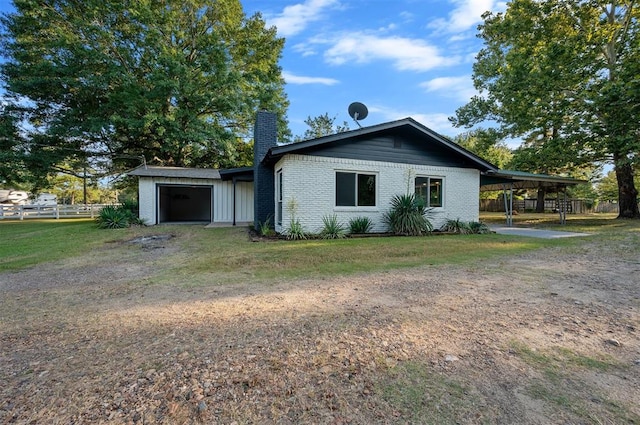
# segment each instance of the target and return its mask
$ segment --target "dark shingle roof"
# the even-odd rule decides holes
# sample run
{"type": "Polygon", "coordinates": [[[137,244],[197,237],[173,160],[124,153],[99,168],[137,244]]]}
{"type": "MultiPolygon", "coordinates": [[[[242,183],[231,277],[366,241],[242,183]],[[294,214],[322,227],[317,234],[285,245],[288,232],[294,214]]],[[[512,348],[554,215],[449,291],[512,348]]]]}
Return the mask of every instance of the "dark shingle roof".
{"type": "Polygon", "coordinates": [[[133,176],[150,177],[184,178],[199,179],[219,179],[221,178],[219,170],[215,169],[199,168],[169,167],[157,166],[139,166],[126,174],[133,176]]]}

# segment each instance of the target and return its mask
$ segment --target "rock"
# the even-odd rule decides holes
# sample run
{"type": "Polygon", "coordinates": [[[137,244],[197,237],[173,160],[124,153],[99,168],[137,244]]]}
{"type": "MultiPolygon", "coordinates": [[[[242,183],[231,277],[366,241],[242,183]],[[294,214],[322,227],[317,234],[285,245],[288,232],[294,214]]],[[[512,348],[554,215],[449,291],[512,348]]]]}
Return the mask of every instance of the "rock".
{"type": "Polygon", "coordinates": [[[449,363],[454,362],[459,360],[459,358],[457,356],[449,354],[448,353],[445,357],[445,362],[449,363]]]}
{"type": "Polygon", "coordinates": [[[616,347],[620,347],[621,345],[621,344],[618,340],[611,338],[613,339],[609,339],[605,340],[605,343],[616,347]]]}
{"type": "Polygon", "coordinates": [[[197,406],[197,412],[200,414],[204,412],[207,408],[205,401],[200,401],[197,406]]]}
{"type": "Polygon", "coordinates": [[[636,359],[634,363],[635,363],[636,366],[640,366],[640,359],[636,359]]]}

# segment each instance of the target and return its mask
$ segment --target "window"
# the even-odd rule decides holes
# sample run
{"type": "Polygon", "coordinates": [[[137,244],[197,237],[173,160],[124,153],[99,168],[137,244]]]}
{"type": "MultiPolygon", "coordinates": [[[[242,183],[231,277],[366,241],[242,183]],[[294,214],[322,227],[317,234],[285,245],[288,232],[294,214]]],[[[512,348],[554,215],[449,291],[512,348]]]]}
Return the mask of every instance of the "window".
{"type": "Polygon", "coordinates": [[[336,172],[336,206],[376,206],[376,174],[365,174],[350,172],[336,172]]]}
{"type": "Polygon", "coordinates": [[[443,207],[443,178],[423,177],[415,177],[415,197],[424,201],[427,207],[443,207]]]}
{"type": "Polygon", "coordinates": [[[283,179],[282,168],[276,172],[276,222],[278,226],[282,224],[283,200],[283,179]]]}

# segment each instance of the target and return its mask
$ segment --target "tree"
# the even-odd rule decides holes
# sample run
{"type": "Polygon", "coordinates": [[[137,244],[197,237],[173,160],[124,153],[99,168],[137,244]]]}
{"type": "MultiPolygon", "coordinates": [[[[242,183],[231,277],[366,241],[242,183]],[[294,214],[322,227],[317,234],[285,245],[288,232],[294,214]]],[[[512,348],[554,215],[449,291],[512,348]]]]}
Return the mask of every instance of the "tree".
{"type": "Polygon", "coordinates": [[[503,136],[522,137],[527,141],[525,148],[537,153],[528,157],[560,169],[612,160],[616,171],[621,209],[619,217],[640,218],[637,201],[637,191],[633,182],[633,163],[640,153],[639,94],[640,88],[639,7],[634,0],[619,1],[513,0],[505,13],[486,13],[479,35],[484,41],[484,47],[478,54],[473,73],[474,84],[481,94],[459,109],[452,121],[457,125],[471,126],[486,120],[495,120],[503,136]]]}
{"type": "Polygon", "coordinates": [[[325,114],[312,118],[310,116],[304,121],[309,127],[301,137],[297,136],[294,141],[298,142],[303,140],[307,140],[344,132],[349,131],[349,125],[345,120],[341,126],[334,123],[338,116],[330,117],[327,112],[325,114]]]}
{"type": "Polygon", "coordinates": [[[494,129],[476,129],[454,136],[453,141],[459,145],[500,168],[506,168],[512,159],[513,153],[504,142],[500,140],[499,136],[494,129]]]}
{"type": "Polygon", "coordinates": [[[55,165],[72,159],[96,167],[98,161],[110,169],[126,169],[139,164],[143,155],[150,163],[178,166],[236,166],[235,157],[244,160],[246,147],[239,142],[249,139],[257,109],[268,109],[278,113],[281,139],[288,137],[285,114],[288,103],[278,62],[285,42],[276,36],[276,28],[267,28],[259,13],[247,19],[238,0],[177,0],[155,1],[89,0],[15,0],[16,13],[2,16],[2,46],[8,60],[0,69],[9,100],[25,125],[25,152],[37,160],[35,169],[42,173],[56,172],[55,165]]]}
{"type": "Polygon", "coordinates": [[[0,189],[4,185],[10,187],[24,180],[24,173],[26,169],[22,161],[21,140],[16,123],[15,117],[9,113],[4,106],[0,112],[0,189]]]}
{"type": "MultiPolygon", "coordinates": [[[[602,179],[600,179],[596,185],[596,191],[598,195],[598,199],[604,201],[610,201],[618,199],[618,191],[616,173],[612,170],[607,173],[602,179]]],[[[640,187],[640,173],[637,173],[640,169],[636,169],[635,179],[635,183],[636,187],[640,187]]]]}

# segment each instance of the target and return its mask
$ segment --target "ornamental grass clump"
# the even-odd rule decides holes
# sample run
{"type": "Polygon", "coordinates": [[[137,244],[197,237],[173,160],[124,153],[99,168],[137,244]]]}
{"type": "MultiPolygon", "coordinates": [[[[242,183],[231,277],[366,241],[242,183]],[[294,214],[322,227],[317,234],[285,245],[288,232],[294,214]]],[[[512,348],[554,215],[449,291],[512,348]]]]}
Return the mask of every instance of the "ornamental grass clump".
{"type": "Polygon", "coordinates": [[[287,204],[287,209],[290,215],[290,219],[289,226],[285,229],[284,234],[288,240],[298,240],[307,239],[307,235],[302,225],[296,215],[298,208],[298,204],[296,199],[292,197],[289,200],[287,204]]]}
{"type": "Polygon", "coordinates": [[[96,221],[99,228],[110,229],[127,228],[130,224],[130,215],[129,211],[124,209],[119,206],[111,205],[107,205],[101,209],[96,221]]]}
{"type": "Polygon", "coordinates": [[[484,223],[480,222],[469,222],[468,225],[471,234],[487,234],[492,233],[491,229],[484,223]]]}
{"type": "Polygon", "coordinates": [[[414,194],[407,194],[403,195],[395,195],[391,201],[391,209],[384,214],[383,220],[388,227],[389,231],[397,235],[416,236],[430,234],[433,229],[432,224],[426,216],[429,211],[421,200],[417,199],[414,194]]]}
{"type": "Polygon", "coordinates": [[[472,233],[469,224],[459,219],[448,219],[444,225],[439,229],[443,232],[459,234],[465,234],[472,233]]]}
{"type": "Polygon", "coordinates": [[[119,205],[109,205],[102,208],[96,220],[99,228],[110,229],[126,228],[135,225],[145,225],[144,220],[138,217],[138,203],[134,201],[125,201],[119,205]]]}
{"type": "Polygon", "coordinates": [[[373,224],[370,218],[365,216],[361,216],[350,219],[349,224],[349,229],[350,233],[355,234],[364,234],[370,232],[373,226],[373,224]]]}
{"type": "Polygon", "coordinates": [[[320,237],[324,239],[340,239],[345,237],[345,229],[343,224],[339,222],[336,214],[329,216],[326,215],[322,217],[323,227],[320,233],[320,237]]]}

